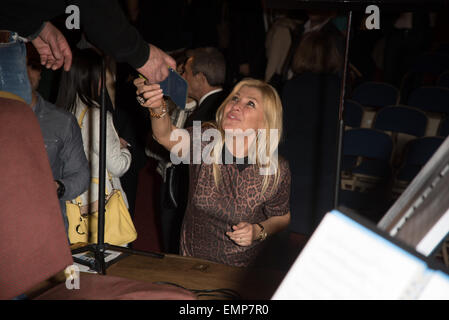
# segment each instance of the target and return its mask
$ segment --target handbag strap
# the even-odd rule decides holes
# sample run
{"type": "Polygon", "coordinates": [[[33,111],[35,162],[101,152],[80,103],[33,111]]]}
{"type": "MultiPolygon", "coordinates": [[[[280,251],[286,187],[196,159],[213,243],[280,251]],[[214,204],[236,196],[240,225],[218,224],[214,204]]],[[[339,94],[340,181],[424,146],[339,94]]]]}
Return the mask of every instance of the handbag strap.
{"type": "Polygon", "coordinates": [[[80,207],[82,206],[82,203],[81,196],[77,196],[76,198],[71,200],[68,200],[66,201],[77,205],[80,207]]]}
{"type": "MultiPolygon", "coordinates": [[[[79,117],[78,122],[80,128],[82,128],[82,123],[86,113],[88,109],[88,107],[87,107],[83,109],[79,117]]],[[[109,181],[113,187],[112,178],[109,172],[107,170],[109,181]]],[[[99,179],[97,178],[92,178],[92,182],[96,184],[99,184],[99,179]]],[[[107,186],[105,191],[107,196],[108,195],[109,195],[107,188],[107,186]]],[[[78,204],[78,199],[77,202],[78,204]]],[[[80,201],[79,203],[81,203],[80,201]]]]}
{"type": "Polygon", "coordinates": [[[83,109],[78,120],[78,124],[81,129],[82,127],[82,123],[86,113],[88,109],[87,107],[84,109],[83,109]]]}
{"type": "MultiPolygon", "coordinates": [[[[78,120],[78,124],[81,129],[82,127],[82,123],[85,115],[88,109],[87,106],[81,113],[79,118],[78,120]]],[[[79,205],[77,206],[82,206],[82,203],[81,196],[78,196],[74,199],[69,201],[71,202],[75,201],[75,204],[79,205]]]]}
{"type": "MultiPolygon", "coordinates": [[[[114,189],[113,182],[112,183],[112,178],[109,172],[106,169],[107,175],[108,173],[108,178],[111,184],[113,189],[114,189]]],[[[92,178],[92,182],[96,184],[99,184],[99,179],[97,178],[92,178]]],[[[107,196],[109,196],[109,193],[107,189],[107,186],[105,186],[105,191],[107,196]]]]}

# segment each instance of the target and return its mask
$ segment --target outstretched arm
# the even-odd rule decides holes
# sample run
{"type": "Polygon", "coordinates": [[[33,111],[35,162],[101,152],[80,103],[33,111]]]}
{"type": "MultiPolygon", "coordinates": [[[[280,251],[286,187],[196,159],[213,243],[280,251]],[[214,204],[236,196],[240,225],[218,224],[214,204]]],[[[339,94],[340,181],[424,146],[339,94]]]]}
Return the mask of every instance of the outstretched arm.
{"type": "Polygon", "coordinates": [[[177,139],[171,139],[173,131],[177,129],[180,130],[184,130],[178,128],[172,124],[168,112],[163,104],[163,93],[158,84],[145,85],[146,79],[138,78],[133,81],[137,89],[136,93],[140,99],[141,98],[146,99],[145,103],[141,103],[142,106],[151,109],[150,111],[153,115],[151,118],[151,122],[153,135],[156,141],[166,148],[170,152],[174,146],[180,143],[190,143],[190,141],[185,141],[180,137],[177,139]]]}

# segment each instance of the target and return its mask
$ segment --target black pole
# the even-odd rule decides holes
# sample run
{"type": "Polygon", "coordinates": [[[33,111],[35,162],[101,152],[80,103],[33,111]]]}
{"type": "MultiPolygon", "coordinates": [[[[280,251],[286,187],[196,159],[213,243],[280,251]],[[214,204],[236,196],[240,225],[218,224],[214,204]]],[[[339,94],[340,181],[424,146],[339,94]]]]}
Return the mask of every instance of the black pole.
{"type": "Polygon", "coordinates": [[[106,270],[105,266],[104,255],[105,250],[104,241],[105,212],[105,183],[106,161],[106,115],[105,92],[106,88],[105,84],[106,80],[105,71],[106,68],[104,59],[102,59],[101,82],[101,94],[100,117],[100,132],[99,155],[99,179],[98,202],[98,229],[97,248],[96,255],[99,255],[99,259],[97,259],[99,273],[104,274],[106,270]]]}
{"type": "Polygon", "coordinates": [[[335,186],[334,207],[337,208],[339,203],[339,196],[341,173],[341,166],[342,148],[343,142],[344,122],[343,118],[345,95],[346,85],[347,79],[347,75],[349,60],[349,55],[350,33],[352,22],[352,10],[350,10],[348,14],[347,22],[346,39],[344,58],[343,73],[341,82],[338,120],[339,122],[338,129],[337,156],[336,181],[335,186]]]}

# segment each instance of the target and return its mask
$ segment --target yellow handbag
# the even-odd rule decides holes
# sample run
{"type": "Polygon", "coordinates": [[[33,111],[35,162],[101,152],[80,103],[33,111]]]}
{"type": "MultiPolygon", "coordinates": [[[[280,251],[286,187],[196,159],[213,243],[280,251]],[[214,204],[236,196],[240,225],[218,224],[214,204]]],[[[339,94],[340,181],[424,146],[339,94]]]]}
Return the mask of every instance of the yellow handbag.
{"type": "MultiPolygon", "coordinates": [[[[124,245],[137,239],[137,233],[128,210],[123,199],[121,192],[118,190],[114,190],[108,197],[105,208],[104,242],[113,245],[124,245]]],[[[97,243],[98,233],[98,211],[85,215],[81,214],[81,202],[78,196],[76,204],[68,201],[66,203],[67,216],[69,223],[69,228],[68,232],[70,243],[72,244],[80,242],[89,243],[97,243]]]]}
{"type": "MultiPolygon", "coordinates": [[[[128,210],[123,199],[121,192],[118,190],[113,190],[108,199],[105,205],[105,219],[104,238],[104,242],[113,245],[123,245],[134,241],[137,237],[137,233],[128,210]]],[[[98,233],[98,211],[88,215],[88,227],[89,231],[88,243],[97,243],[98,233]]]]}
{"type": "Polygon", "coordinates": [[[79,196],[75,199],[76,203],[73,203],[69,201],[66,201],[66,212],[68,220],[69,226],[68,231],[68,235],[70,243],[73,244],[81,242],[86,243],[88,242],[88,221],[87,216],[81,214],[81,200],[79,196]]]}

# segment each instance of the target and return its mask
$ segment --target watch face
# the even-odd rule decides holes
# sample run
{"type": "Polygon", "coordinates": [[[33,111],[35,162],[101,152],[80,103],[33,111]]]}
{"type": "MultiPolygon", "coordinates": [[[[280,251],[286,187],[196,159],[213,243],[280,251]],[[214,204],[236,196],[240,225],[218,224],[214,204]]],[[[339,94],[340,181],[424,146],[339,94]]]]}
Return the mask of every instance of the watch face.
{"type": "Polygon", "coordinates": [[[258,240],[261,241],[265,240],[267,236],[267,232],[264,230],[263,230],[259,233],[258,238],[258,240]]]}

